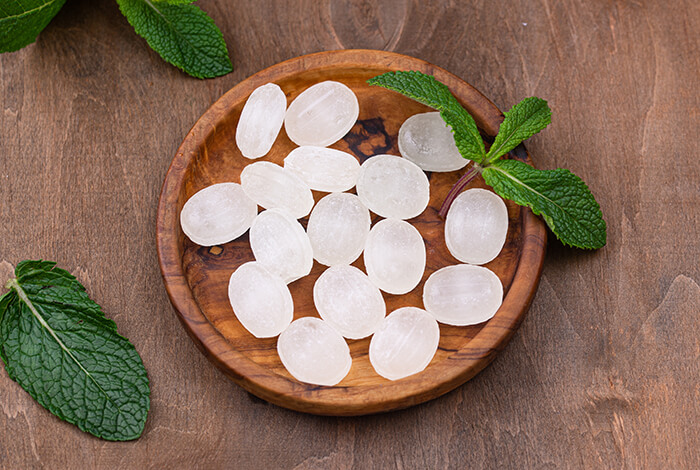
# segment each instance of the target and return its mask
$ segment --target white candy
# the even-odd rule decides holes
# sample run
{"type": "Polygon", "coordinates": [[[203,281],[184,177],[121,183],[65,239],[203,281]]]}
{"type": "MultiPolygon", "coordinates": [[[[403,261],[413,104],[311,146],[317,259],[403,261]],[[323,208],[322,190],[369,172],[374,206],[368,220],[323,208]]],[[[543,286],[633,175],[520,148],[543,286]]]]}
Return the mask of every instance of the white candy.
{"type": "Polygon", "coordinates": [[[417,216],[423,212],[429,203],[429,182],[424,172],[415,164],[403,158],[390,155],[377,155],[366,160],[361,166],[360,172],[357,183],[357,194],[363,204],[373,212],[386,218],[409,219],[417,216]]]}
{"type": "Polygon", "coordinates": [[[417,373],[425,369],[432,359],[437,351],[440,335],[439,326],[433,317],[424,310],[414,307],[404,307],[396,310],[386,317],[379,328],[371,339],[369,350],[369,359],[376,372],[380,375],[390,380],[397,380],[417,373]]]}
{"type": "Polygon", "coordinates": [[[299,381],[319,385],[332,386],[340,382],[348,373],[351,367],[352,361],[347,343],[339,333],[321,319],[313,317],[303,317],[293,322],[280,336],[277,342],[278,354],[283,364],[290,374],[299,381]]]}
{"type": "Polygon", "coordinates": [[[252,200],[248,198],[239,184],[235,183],[220,183],[212,185],[197,192],[184,204],[180,216],[180,221],[183,232],[194,242],[203,246],[211,246],[226,243],[235,239],[244,233],[250,226],[257,214],[257,206],[252,200]]]}
{"type": "Polygon", "coordinates": [[[426,310],[430,313],[441,323],[460,326],[477,324],[492,318],[501,305],[503,297],[503,289],[501,281],[496,274],[484,267],[464,264],[445,267],[435,272],[429,277],[424,286],[423,301],[426,310]]]}
{"type": "Polygon", "coordinates": [[[404,294],[414,289],[420,281],[425,270],[426,260],[426,251],[423,239],[418,230],[406,221],[395,219],[385,219],[376,223],[369,233],[366,242],[363,256],[368,276],[372,283],[380,289],[391,294],[404,294]]]}
{"type": "Polygon", "coordinates": [[[281,333],[291,322],[293,318],[293,301],[289,290],[281,278],[272,274],[256,262],[248,262],[238,267],[230,278],[228,289],[229,300],[235,315],[241,323],[250,333],[259,338],[274,337],[281,333]]]}
{"type": "Polygon", "coordinates": [[[309,239],[303,227],[283,210],[277,209],[270,209],[260,213],[253,222],[249,234],[251,248],[257,262],[273,274],[282,278],[285,282],[289,283],[310,273],[313,261],[312,250],[309,239]]]}
{"type": "Polygon", "coordinates": [[[249,97],[244,106],[240,116],[235,137],[237,145],[244,157],[251,159],[259,158],[268,153],[276,139],[282,126],[286,110],[287,101],[284,92],[274,82],[256,88],[249,97]]]}
{"type": "Polygon", "coordinates": [[[284,161],[284,167],[294,171],[302,178],[311,189],[326,192],[340,192],[348,190],[355,186],[359,172],[360,166],[356,158],[349,153],[325,147],[311,146],[302,146],[291,151],[284,161]]]}
{"type": "Polygon", "coordinates": [[[445,225],[445,239],[447,247],[451,254],[461,262],[479,265],[487,263],[496,258],[504,245],[508,229],[508,212],[505,204],[501,198],[492,192],[483,189],[475,188],[463,192],[454,200],[447,214],[445,225]]]}
{"type": "Polygon", "coordinates": [[[331,267],[324,271],[315,283],[313,293],[314,303],[322,319],[332,326],[345,337],[351,339],[358,339],[366,337],[374,333],[386,314],[386,308],[384,300],[379,290],[373,285],[362,271],[355,267],[347,265],[339,265],[331,267]]]}
{"type": "Polygon", "coordinates": [[[291,140],[298,145],[328,146],[341,139],[353,126],[359,116],[359,106],[356,95],[344,84],[333,81],[324,81],[310,87],[299,95],[290,105],[287,111],[284,122],[286,133],[291,140]]]}
{"type": "Polygon", "coordinates": [[[367,209],[354,194],[346,193],[331,193],[320,200],[313,209],[308,221],[307,232],[312,246],[314,259],[323,265],[330,266],[341,264],[349,264],[356,260],[362,253],[370,226],[370,215],[367,209]]]}
{"type": "Polygon", "coordinates": [[[448,172],[460,169],[467,165],[470,160],[463,158],[456,147],[451,128],[446,125],[439,112],[430,112],[411,116],[401,126],[398,136],[398,145],[401,155],[426,171],[441,172],[448,172]]]}
{"type": "Polygon", "coordinates": [[[249,198],[265,209],[278,208],[286,210],[292,217],[299,219],[309,214],[314,203],[313,196],[308,186],[293,172],[273,163],[261,161],[246,166],[240,174],[242,188],[249,198]]]}

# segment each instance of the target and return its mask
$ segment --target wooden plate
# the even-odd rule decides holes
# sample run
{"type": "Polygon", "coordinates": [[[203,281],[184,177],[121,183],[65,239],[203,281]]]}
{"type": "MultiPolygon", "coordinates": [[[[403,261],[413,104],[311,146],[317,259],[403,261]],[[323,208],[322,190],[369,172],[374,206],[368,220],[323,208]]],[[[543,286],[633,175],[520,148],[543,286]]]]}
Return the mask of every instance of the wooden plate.
{"type": "MultiPolygon", "coordinates": [[[[276,339],[256,339],[237,321],[227,298],[228,277],[242,263],[253,260],[247,233],[237,240],[217,247],[199,247],[184,236],[178,221],[183,203],[198,190],[218,182],[238,182],[241,169],[252,161],[241,156],[234,139],[238,118],[246,99],[255,88],[271,81],[280,86],[290,102],[303,90],[323,80],[337,80],[354,89],[360,104],[360,118],[347,136],[331,147],[352,153],[362,161],[375,154],[387,153],[398,155],[397,137],[400,126],[410,115],[431,110],[394,92],[366,85],[366,80],[383,72],[398,70],[416,70],[432,75],[447,85],[473,116],[487,138],[496,134],[503,115],[488,99],[459,78],[425,61],[389,52],[365,50],[346,50],[307,55],[277,64],[246,79],[222,96],[195,124],[176,153],[163,184],[157,215],[157,249],[165,287],[180,320],[203,353],[235,382],[257,396],[281,406],[310,413],[333,415],[357,415],[403,408],[435,398],[459,386],[483,369],[506,344],[524,317],[536,290],[543,262],[546,236],[543,223],[528,210],[508,202],[510,226],[503,252],[487,266],[499,275],[505,290],[504,304],[493,318],[484,324],[467,327],[440,325],[441,337],[436,355],[424,372],[392,383],[376,374],[368,361],[369,338],[349,342],[353,363],[350,373],[338,386],[330,387],[308,385],[294,380],[281,364],[276,351],[276,339]]],[[[423,283],[436,269],[457,263],[444,246],[443,220],[436,214],[446,194],[464,171],[429,174],[431,187],[430,205],[422,215],[410,221],[422,234],[427,248],[427,266],[422,282],[411,292],[403,296],[385,295],[388,313],[402,306],[422,306],[423,283]]],[[[310,275],[289,285],[295,304],[295,318],[316,315],[312,297],[313,284],[324,268],[316,262],[310,275]]],[[[281,164],[285,156],[295,147],[282,130],[266,160],[281,164]]],[[[514,152],[514,158],[530,159],[522,146],[514,152]]],[[[361,257],[354,265],[364,270],[361,257]]],[[[470,186],[484,186],[480,178],[470,186]]],[[[316,201],[325,194],[314,193],[316,201]]]]}

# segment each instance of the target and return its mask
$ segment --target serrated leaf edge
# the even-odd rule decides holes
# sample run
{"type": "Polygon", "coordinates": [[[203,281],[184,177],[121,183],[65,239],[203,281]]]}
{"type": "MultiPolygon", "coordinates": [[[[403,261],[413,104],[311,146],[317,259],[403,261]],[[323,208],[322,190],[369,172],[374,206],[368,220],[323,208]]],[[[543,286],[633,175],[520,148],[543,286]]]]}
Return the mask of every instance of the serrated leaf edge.
{"type": "MultiPolygon", "coordinates": [[[[159,51],[155,49],[148,37],[136,31],[138,35],[145,39],[150,48],[158,54],[163,60],[184,72],[198,79],[212,78],[230,73],[233,69],[227,50],[226,58],[228,61],[228,69],[225,73],[217,75],[213,74],[204,74],[190,70],[186,70],[184,67],[165,59],[159,51]]],[[[186,36],[182,35],[178,29],[174,27],[173,23],[157,8],[151,0],[141,0],[164,20],[175,34],[180,37],[186,42],[195,50],[200,50],[186,36]]],[[[214,28],[218,31],[220,39],[225,42],[221,31],[212,19],[204,12],[206,17],[214,28]]],[[[136,28],[120,5],[120,10],[135,30],[136,28]]],[[[171,5],[191,5],[195,1],[191,2],[168,3],[171,5]]],[[[194,4],[195,8],[199,8],[194,4]]]]}
{"type": "Polygon", "coordinates": [[[465,155],[462,151],[461,147],[457,145],[458,150],[463,158],[480,163],[484,161],[486,157],[486,152],[484,142],[472,115],[462,106],[446,85],[438,80],[434,76],[418,71],[413,70],[411,71],[399,71],[387,72],[368,79],[367,82],[370,86],[378,86],[401,94],[420,103],[439,111],[443,120],[450,129],[456,144],[457,137],[463,140],[467,140],[448,121],[458,122],[464,119],[464,126],[469,137],[475,143],[479,153],[475,155],[465,155]],[[442,106],[436,107],[417,95],[408,92],[392,84],[383,83],[383,78],[388,76],[395,77],[400,75],[406,76],[410,79],[415,81],[417,77],[424,77],[433,82],[433,84],[439,88],[443,88],[449,95],[454,104],[465,113],[463,117],[449,108],[442,106]],[[452,116],[452,118],[446,118],[446,116],[452,116]]]}
{"type": "MultiPolygon", "coordinates": [[[[607,243],[607,225],[602,216],[602,212],[598,203],[595,199],[585,183],[581,178],[567,170],[577,178],[580,182],[584,184],[593,198],[597,208],[596,214],[603,222],[606,241],[605,240],[601,246],[595,245],[588,246],[575,244],[565,240],[556,232],[556,224],[550,215],[533,207],[529,204],[521,204],[514,200],[505,196],[501,196],[511,200],[521,206],[525,205],[531,209],[535,215],[541,215],[556,237],[566,246],[575,247],[585,249],[599,249],[607,243]]],[[[535,194],[548,201],[565,213],[573,220],[576,220],[576,217],[572,216],[560,205],[553,200],[547,197],[533,188],[503,170],[496,165],[489,165],[487,169],[493,169],[504,175],[510,179],[531,191],[535,194]]],[[[583,228],[584,233],[590,230],[583,228]]],[[[540,171],[553,171],[551,170],[538,170],[540,171]]],[[[496,188],[490,185],[496,192],[496,188]]],[[[537,170],[536,168],[531,168],[537,170]]]]}
{"type": "Polygon", "coordinates": [[[115,405],[117,409],[122,410],[111,398],[95,379],[90,372],[86,370],[78,359],[74,356],[72,352],[63,342],[38,311],[26,294],[16,279],[10,279],[7,284],[9,288],[14,290],[21,301],[25,303],[31,312],[43,328],[49,332],[49,333],[62,349],[90,379],[104,395],[107,400],[115,405]]]}
{"type": "Polygon", "coordinates": [[[495,144],[500,134],[500,129],[507,120],[516,107],[521,105],[528,100],[536,99],[539,104],[547,109],[547,122],[543,128],[516,143],[513,148],[520,144],[523,141],[538,133],[551,123],[551,110],[546,100],[536,97],[528,97],[515,104],[510,110],[504,113],[505,117],[499,128],[499,131],[494,142],[485,157],[485,161],[491,163],[500,158],[507,153],[502,151],[506,146],[510,139],[517,131],[529,118],[524,121],[521,125],[517,127],[507,136],[505,136],[498,147],[495,144]]]}

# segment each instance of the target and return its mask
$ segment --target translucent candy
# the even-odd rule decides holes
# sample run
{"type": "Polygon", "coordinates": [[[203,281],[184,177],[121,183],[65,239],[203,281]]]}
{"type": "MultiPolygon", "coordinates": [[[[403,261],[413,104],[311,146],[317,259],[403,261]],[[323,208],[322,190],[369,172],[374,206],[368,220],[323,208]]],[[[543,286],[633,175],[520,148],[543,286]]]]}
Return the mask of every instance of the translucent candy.
{"type": "Polygon", "coordinates": [[[360,166],[356,158],[349,153],[324,147],[312,146],[302,146],[291,151],[284,161],[284,167],[294,171],[304,180],[311,189],[326,192],[340,192],[348,190],[355,186],[359,172],[360,166]]]}
{"type": "Polygon", "coordinates": [[[357,193],[363,204],[373,212],[386,218],[409,219],[419,215],[425,210],[429,201],[429,182],[424,172],[415,164],[403,158],[390,155],[378,155],[368,159],[362,164],[357,183],[357,193]]]}
{"type": "Polygon", "coordinates": [[[310,189],[295,173],[273,163],[261,161],[246,166],[240,174],[242,188],[250,198],[265,209],[278,208],[286,210],[293,218],[298,219],[309,214],[314,203],[313,197],[310,189]]]}
{"type": "Polygon", "coordinates": [[[408,222],[396,219],[385,219],[376,223],[369,233],[366,242],[363,256],[368,276],[372,283],[380,289],[391,294],[404,294],[414,289],[420,281],[425,270],[426,258],[426,251],[423,239],[419,232],[408,222]]]}
{"type": "Polygon", "coordinates": [[[351,367],[352,361],[347,343],[339,333],[321,319],[313,317],[304,317],[294,321],[280,336],[277,342],[278,354],[283,364],[290,374],[299,381],[319,385],[332,386],[340,382],[348,373],[351,367]]]}
{"type": "Polygon", "coordinates": [[[252,224],[249,237],[252,250],[257,262],[272,273],[282,278],[285,282],[289,283],[310,273],[313,261],[313,255],[309,239],[303,227],[283,210],[279,209],[270,209],[262,212],[256,217],[252,224]]]}
{"type": "Polygon", "coordinates": [[[458,170],[467,165],[471,161],[462,157],[456,146],[452,132],[438,112],[430,112],[413,115],[404,122],[399,131],[398,138],[399,151],[403,157],[419,166],[423,171],[446,172],[458,170]]]}
{"type": "Polygon", "coordinates": [[[235,138],[238,148],[245,157],[251,159],[260,158],[268,153],[276,139],[282,126],[286,110],[287,101],[284,92],[274,82],[256,88],[251,94],[243,107],[238,124],[235,138]]]}
{"type": "Polygon", "coordinates": [[[331,267],[324,271],[315,283],[313,293],[315,306],[322,319],[332,326],[345,337],[351,339],[358,339],[366,337],[374,333],[386,314],[386,306],[380,291],[373,285],[362,271],[355,267],[347,265],[338,265],[331,267]]]}
{"type": "Polygon", "coordinates": [[[307,227],[307,231],[313,251],[314,258],[320,263],[327,266],[342,264],[349,264],[356,260],[362,253],[370,226],[370,213],[362,204],[356,195],[348,193],[332,193],[320,199],[310,215],[307,227]]]}
{"type": "Polygon", "coordinates": [[[436,353],[440,336],[439,326],[433,317],[426,311],[415,307],[404,307],[396,310],[387,316],[371,339],[369,350],[369,359],[376,372],[380,375],[390,380],[397,380],[417,373],[425,369],[436,353]]]}
{"type": "Polygon", "coordinates": [[[324,81],[310,87],[299,95],[290,105],[286,114],[284,123],[287,136],[299,146],[312,145],[325,147],[334,143],[347,134],[357,120],[359,113],[359,105],[356,97],[352,90],[342,83],[331,81],[324,81]]]}
{"type": "Polygon", "coordinates": [[[445,237],[447,248],[454,257],[462,262],[479,265],[487,263],[497,257],[505,242],[508,229],[508,212],[505,204],[499,196],[484,189],[474,188],[463,192],[454,200],[447,214],[445,225],[445,237]]]}
{"type": "Polygon", "coordinates": [[[203,189],[194,194],[184,205],[180,215],[180,221],[183,232],[194,242],[203,246],[211,246],[226,243],[237,238],[245,232],[250,226],[257,214],[257,205],[250,199],[246,195],[238,183],[218,183],[203,189]]]}
{"type": "Polygon", "coordinates": [[[281,333],[291,322],[293,318],[293,301],[289,290],[281,278],[272,274],[256,262],[248,262],[238,267],[230,277],[228,289],[229,300],[236,317],[247,330],[256,337],[261,338],[274,337],[281,333]]]}
{"type": "Polygon", "coordinates": [[[486,267],[463,264],[445,267],[431,274],[424,286],[423,301],[426,310],[430,313],[441,323],[460,326],[477,324],[492,318],[501,305],[503,297],[503,289],[500,278],[486,267]]]}

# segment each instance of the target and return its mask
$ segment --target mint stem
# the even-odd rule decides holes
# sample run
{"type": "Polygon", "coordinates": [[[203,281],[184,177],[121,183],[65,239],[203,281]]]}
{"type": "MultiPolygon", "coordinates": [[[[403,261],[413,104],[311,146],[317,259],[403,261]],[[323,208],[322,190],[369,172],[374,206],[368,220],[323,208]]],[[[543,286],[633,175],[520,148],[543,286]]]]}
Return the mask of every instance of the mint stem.
{"type": "Polygon", "coordinates": [[[469,183],[481,173],[482,167],[475,162],[471,169],[464,174],[453,186],[443,202],[439,211],[439,215],[444,218],[446,217],[452,203],[456,198],[469,183]]]}

